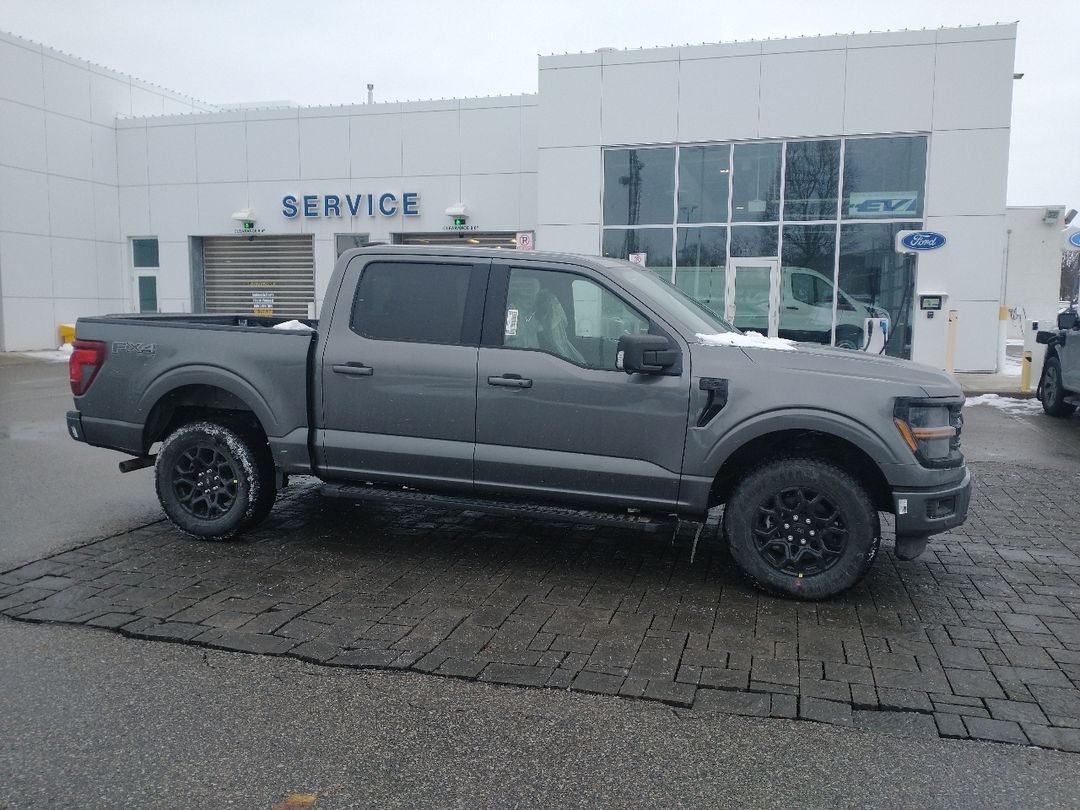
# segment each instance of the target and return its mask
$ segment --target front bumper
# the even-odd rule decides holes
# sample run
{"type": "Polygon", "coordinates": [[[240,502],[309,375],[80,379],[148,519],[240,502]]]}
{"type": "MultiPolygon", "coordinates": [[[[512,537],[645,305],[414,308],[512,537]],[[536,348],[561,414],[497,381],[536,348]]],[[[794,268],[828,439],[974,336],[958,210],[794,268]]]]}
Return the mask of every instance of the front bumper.
{"type": "Polygon", "coordinates": [[[924,489],[907,488],[894,490],[893,494],[896,534],[898,541],[903,538],[924,538],[941,533],[964,523],[966,519],[970,500],[971,480],[969,472],[965,467],[963,477],[960,481],[924,489]]]}

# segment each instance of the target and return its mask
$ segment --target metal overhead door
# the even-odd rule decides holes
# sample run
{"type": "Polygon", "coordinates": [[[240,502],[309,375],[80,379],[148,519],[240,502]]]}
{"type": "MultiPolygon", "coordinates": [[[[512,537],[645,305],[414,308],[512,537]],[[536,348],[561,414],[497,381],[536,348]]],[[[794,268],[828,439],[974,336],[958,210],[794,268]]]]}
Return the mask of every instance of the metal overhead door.
{"type": "Polygon", "coordinates": [[[309,304],[315,300],[313,241],[311,235],[295,236],[219,237],[203,237],[203,260],[205,311],[209,313],[246,313],[307,317],[309,304]]]}

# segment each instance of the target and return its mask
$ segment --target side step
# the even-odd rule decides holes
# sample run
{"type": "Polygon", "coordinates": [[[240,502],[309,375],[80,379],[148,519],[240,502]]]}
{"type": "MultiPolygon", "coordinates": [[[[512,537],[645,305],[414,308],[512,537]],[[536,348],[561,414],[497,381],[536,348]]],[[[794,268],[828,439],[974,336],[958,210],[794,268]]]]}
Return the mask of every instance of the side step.
{"type": "Polygon", "coordinates": [[[370,485],[334,483],[324,483],[320,490],[324,496],[351,500],[370,501],[453,510],[469,510],[488,514],[507,515],[544,521],[628,528],[646,532],[673,531],[677,522],[674,515],[653,515],[641,513],[624,513],[570,508],[526,501],[517,501],[426,493],[411,489],[390,488],[370,485]]]}

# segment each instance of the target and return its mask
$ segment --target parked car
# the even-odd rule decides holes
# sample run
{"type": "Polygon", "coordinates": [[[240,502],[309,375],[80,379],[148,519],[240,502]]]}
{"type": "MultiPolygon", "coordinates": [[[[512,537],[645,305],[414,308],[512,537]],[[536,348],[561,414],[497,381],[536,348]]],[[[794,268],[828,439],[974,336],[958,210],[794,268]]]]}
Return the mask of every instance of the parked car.
{"type": "Polygon", "coordinates": [[[252,527],[267,515],[289,474],[316,474],[330,496],[525,514],[533,518],[639,527],[672,526],[674,518],[704,522],[708,509],[724,504],[723,528],[735,560],[753,581],[774,592],[813,600],[831,596],[859,582],[879,550],[881,510],[895,514],[896,555],[909,560],[923,551],[928,537],[965,522],[971,481],[960,448],[962,392],[951,376],[910,362],[741,333],[655,274],[629,262],[564,254],[371,246],[345,252],[337,262],[318,321],[236,315],[119,315],[79,319],[70,368],[75,404],[66,421],[73,439],[131,454],[122,470],[155,465],[157,494],[168,518],[195,538],[220,539],[252,527]]]}
{"type": "Polygon", "coordinates": [[[1057,330],[1040,330],[1036,336],[1037,343],[1047,345],[1037,393],[1046,414],[1059,417],[1071,415],[1080,404],[1080,319],[1075,303],[1057,316],[1057,330]]]}

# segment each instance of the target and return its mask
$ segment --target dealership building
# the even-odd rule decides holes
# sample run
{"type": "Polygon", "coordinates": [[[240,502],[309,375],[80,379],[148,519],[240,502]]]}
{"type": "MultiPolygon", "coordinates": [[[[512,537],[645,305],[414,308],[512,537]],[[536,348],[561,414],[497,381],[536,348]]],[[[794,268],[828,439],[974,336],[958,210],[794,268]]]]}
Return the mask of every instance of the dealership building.
{"type": "Polygon", "coordinates": [[[1003,312],[1006,194],[1016,26],[1011,24],[541,56],[537,94],[327,107],[217,107],[9,35],[0,35],[0,348],[10,351],[54,346],[58,325],[83,315],[138,311],[253,312],[303,316],[315,311],[341,251],[368,243],[502,246],[632,257],[742,326],[863,349],[866,319],[886,322],[885,352],[944,367],[950,355],[957,371],[993,371],[997,365],[1003,312]]]}

